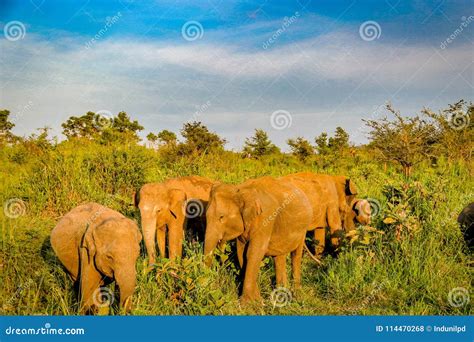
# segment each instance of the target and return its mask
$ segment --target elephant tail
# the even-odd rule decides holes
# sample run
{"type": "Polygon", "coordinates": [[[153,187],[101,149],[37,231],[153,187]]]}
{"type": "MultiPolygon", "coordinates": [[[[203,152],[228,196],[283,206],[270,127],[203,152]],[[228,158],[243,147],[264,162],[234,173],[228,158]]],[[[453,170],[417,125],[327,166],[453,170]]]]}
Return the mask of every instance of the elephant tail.
{"type": "Polygon", "coordinates": [[[318,259],[315,255],[313,255],[307,246],[305,242],[304,245],[303,243],[305,249],[308,254],[317,264],[322,265],[323,265],[322,261],[318,259]]]}

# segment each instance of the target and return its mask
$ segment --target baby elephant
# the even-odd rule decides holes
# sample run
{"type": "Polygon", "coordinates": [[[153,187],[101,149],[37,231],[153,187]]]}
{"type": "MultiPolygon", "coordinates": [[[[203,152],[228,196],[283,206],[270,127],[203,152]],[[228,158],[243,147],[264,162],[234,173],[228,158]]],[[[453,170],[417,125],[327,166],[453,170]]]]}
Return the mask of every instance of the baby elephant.
{"type": "Polygon", "coordinates": [[[104,304],[100,287],[105,284],[105,280],[115,280],[120,290],[120,304],[127,312],[131,310],[131,297],[134,291],[136,279],[136,262],[140,249],[139,245],[142,237],[135,222],[127,218],[120,213],[96,203],[88,203],[74,208],[61,219],[51,233],[51,244],[54,251],[71,276],[73,280],[79,282],[80,290],[81,312],[88,313],[94,310],[99,306],[104,304]]]}

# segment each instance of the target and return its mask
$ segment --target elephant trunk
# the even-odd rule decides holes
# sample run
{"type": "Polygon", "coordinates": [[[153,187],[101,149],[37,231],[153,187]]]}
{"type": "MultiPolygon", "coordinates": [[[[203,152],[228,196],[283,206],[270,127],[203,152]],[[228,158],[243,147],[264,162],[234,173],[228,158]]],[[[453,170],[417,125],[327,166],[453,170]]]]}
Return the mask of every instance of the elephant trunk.
{"type": "Polygon", "coordinates": [[[120,305],[127,313],[131,311],[132,307],[132,296],[135,289],[136,275],[135,264],[133,267],[115,273],[115,279],[120,291],[120,305]]]}
{"type": "Polygon", "coordinates": [[[149,264],[154,264],[156,257],[155,247],[156,227],[156,216],[152,214],[146,214],[142,213],[141,219],[143,236],[144,241],[147,252],[149,259],[149,264]]]}
{"type": "Polygon", "coordinates": [[[206,263],[209,267],[212,262],[212,254],[214,250],[220,242],[222,237],[215,230],[211,229],[210,230],[208,226],[205,237],[204,250],[204,254],[206,259],[206,263]]]}

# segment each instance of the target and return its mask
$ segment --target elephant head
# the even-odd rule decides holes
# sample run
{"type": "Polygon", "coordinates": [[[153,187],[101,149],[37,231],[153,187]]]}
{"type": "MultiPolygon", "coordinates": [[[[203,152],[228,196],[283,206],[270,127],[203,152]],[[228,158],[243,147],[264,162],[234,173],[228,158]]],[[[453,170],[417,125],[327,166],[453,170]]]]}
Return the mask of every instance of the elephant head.
{"type": "Polygon", "coordinates": [[[216,246],[221,245],[227,241],[235,239],[245,233],[250,227],[255,225],[255,221],[262,211],[260,203],[256,195],[256,191],[247,189],[241,190],[235,186],[222,184],[214,185],[211,191],[210,198],[206,213],[206,219],[207,223],[204,247],[204,254],[207,256],[211,255],[216,246]]]}
{"type": "Polygon", "coordinates": [[[362,199],[354,199],[351,204],[351,209],[347,215],[345,221],[345,230],[348,231],[355,229],[355,224],[368,225],[371,221],[371,206],[368,200],[362,199]]]}
{"type": "Polygon", "coordinates": [[[150,265],[155,263],[156,254],[155,251],[155,236],[157,236],[158,247],[162,256],[165,256],[165,227],[168,227],[170,244],[169,253],[170,258],[181,256],[182,248],[182,241],[184,233],[185,213],[186,194],[182,190],[176,189],[169,189],[166,185],[155,183],[144,185],[136,197],[135,203],[140,209],[142,228],[150,265]]]}
{"type": "Polygon", "coordinates": [[[120,292],[120,305],[128,312],[131,308],[131,303],[130,299],[134,291],[136,278],[136,261],[140,253],[140,249],[139,245],[142,238],[137,226],[134,222],[125,218],[118,219],[112,218],[105,220],[101,225],[89,227],[84,234],[81,245],[81,291],[83,295],[84,307],[88,308],[95,304],[94,301],[100,300],[97,296],[93,294],[91,299],[91,289],[96,289],[101,282],[101,279],[105,276],[115,280],[120,292]]]}

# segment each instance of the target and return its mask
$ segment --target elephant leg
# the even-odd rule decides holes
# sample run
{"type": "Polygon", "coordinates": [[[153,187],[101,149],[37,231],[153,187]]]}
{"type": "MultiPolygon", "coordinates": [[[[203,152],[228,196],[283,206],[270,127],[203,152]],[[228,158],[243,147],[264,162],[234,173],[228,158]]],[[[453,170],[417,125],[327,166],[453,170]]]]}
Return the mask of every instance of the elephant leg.
{"type": "Polygon", "coordinates": [[[287,279],[286,260],[286,256],[288,255],[284,254],[286,255],[275,256],[274,259],[276,278],[276,285],[279,286],[284,286],[286,287],[288,282],[287,279]]]}
{"type": "Polygon", "coordinates": [[[331,237],[331,242],[333,247],[336,248],[339,246],[341,238],[342,238],[343,234],[342,225],[339,208],[335,207],[329,207],[328,210],[328,224],[330,229],[331,237]]]}
{"type": "Polygon", "coordinates": [[[237,239],[236,245],[237,249],[237,255],[239,264],[241,269],[243,269],[244,265],[244,256],[245,246],[246,244],[237,239]]]}
{"type": "Polygon", "coordinates": [[[325,247],[325,243],[326,231],[325,227],[319,227],[314,230],[314,238],[316,243],[315,248],[315,252],[316,256],[320,256],[323,254],[325,247]]]}
{"type": "Polygon", "coordinates": [[[301,267],[303,251],[303,247],[304,241],[297,248],[297,249],[291,252],[292,266],[292,271],[293,277],[294,287],[297,291],[301,286],[301,267]]]}
{"type": "Polygon", "coordinates": [[[169,255],[170,259],[174,259],[182,256],[183,241],[184,235],[184,222],[178,221],[172,224],[168,227],[169,241],[169,255]]]}
{"type": "Polygon", "coordinates": [[[164,258],[166,257],[166,225],[164,225],[162,226],[157,228],[156,233],[156,238],[158,246],[159,252],[160,252],[160,256],[164,258]]]}
{"type": "Polygon", "coordinates": [[[263,242],[260,238],[258,241],[254,240],[249,242],[249,244],[246,255],[246,261],[245,276],[241,301],[244,304],[252,301],[261,300],[260,292],[258,286],[258,277],[259,273],[260,265],[265,255],[268,245],[268,240],[263,242]]]}
{"type": "Polygon", "coordinates": [[[90,313],[95,304],[100,304],[101,297],[98,292],[99,288],[102,284],[102,277],[100,273],[91,266],[87,265],[84,265],[84,270],[81,271],[80,286],[80,295],[81,309],[80,311],[84,314],[90,313]]]}

